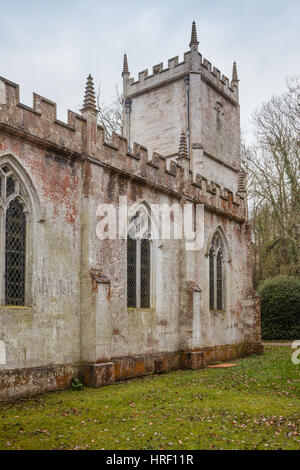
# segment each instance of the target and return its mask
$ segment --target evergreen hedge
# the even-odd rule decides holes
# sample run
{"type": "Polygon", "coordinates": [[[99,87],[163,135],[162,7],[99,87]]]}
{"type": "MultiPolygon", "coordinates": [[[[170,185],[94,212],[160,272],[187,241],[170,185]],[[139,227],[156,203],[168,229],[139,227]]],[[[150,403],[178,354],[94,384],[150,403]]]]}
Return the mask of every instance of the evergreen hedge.
{"type": "Polygon", "coordinates": [[[300,279],[294,277],[281,275],[276,277],[267,279],[259,289],[259,294],[261,298],[262,332],[262,338],[265,340],[300,340],[300,279]]]}

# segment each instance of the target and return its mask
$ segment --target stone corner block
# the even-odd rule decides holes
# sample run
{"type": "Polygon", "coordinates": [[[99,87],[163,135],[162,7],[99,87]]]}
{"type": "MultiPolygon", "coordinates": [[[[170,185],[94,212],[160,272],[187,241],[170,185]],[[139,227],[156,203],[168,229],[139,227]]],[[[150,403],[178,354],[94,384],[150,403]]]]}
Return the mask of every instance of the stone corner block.
{"type": "Polygon", "coordinates": [[[96,388],[103,385],[107,385],[115,383],[115,367],[113,362],[107,362],[109,363],[82,364],[81,369],[81,379],[85,385],[91,386],[96,388]]]}
{"type": "Polygon", "coordinates": [[[192,352],[187,351],[182,353],[182,366],[184,369],[197,370],[205,368],[205,359],[204,352],[202,351],[190,351],[192,352]]]}

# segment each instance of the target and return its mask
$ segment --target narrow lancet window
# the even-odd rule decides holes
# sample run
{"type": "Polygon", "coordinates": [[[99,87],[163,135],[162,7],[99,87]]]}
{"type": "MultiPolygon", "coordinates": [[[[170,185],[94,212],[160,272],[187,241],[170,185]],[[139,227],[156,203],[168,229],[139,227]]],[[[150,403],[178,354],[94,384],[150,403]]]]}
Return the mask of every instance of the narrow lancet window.
{"type": "Polygon", "coordinates": [[[128,308],[136,308],[136,295],[137,273],[137,268],[136,264],[137,258],[137,240],[131,239],[128,235],[127,244],[127,304],[128,308]]]}
{"type": "Polygon", "coordinates": [[[210,309],[213,310],[214,310],[214,253],[212,247],[209,254],[209,299],[210,309]]]}
{"type": "Polygon", "coordinates": [[[138,308],[149,309],[151,306],[151,247],[150,237],[151,225],[148,214],[143,208],[131,219],[128,233],[127,244],[127,308],[138,308]]]}
{"type": "Polygon", "coordinates": [[[219,250],[217,257],[217,309],[222,311],[223,307],[223,285],[222,266],[222,255],[220,251],[219,250]]]}
{"type": "Polygon", "coordinates": [[[0,217],[0,230],[2,234],[0,252],[1,256],[0,263],[0,276],[4,282],[0,283],[0,304],[12,306],[24,306],[27,298],[26,281],[26,274],[27,270],[26,263],[27,256],[26,249],[26,244],[28,228],[28,211],[27,202],[28,194],[25,192],[23,183],[9,163],[0,164],[0,204],[1,208],[0,217]]]}
{"type": "Polygon", "coordinates": [[[218,310],[220,311],[225,310],[225,300],[224,296],[225,288],[224,265],[224,252],[225,254],[224,236],[218,228],[212,239],[210,248],[209,253],[209,302],[210,310],[218,310]]]}
{"type": "Polygon", "coordinates": [[[141,242],[141,281],[140,298],[141,308],[150,308],[150,241],[146,239],[142,239],[141,242]]]}
{"type": "Polygon", "coordinates": [[[25,304],[25,270],[26,248],[26,216],[24,213],[24,207],[15,199],[10,204],[6,212],[5,248],[5,301],[6,305],[13,305],[20,306],[25,304]]]}

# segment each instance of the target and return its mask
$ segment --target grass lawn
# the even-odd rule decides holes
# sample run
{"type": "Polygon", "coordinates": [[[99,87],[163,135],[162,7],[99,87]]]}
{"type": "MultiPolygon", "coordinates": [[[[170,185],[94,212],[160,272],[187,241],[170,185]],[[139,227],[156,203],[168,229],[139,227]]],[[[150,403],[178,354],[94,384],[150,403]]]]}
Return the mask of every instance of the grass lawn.
{"type": "Polygon", "coordinates": [[[300,367],[291,363],[291,348],[266,346],[264,356],[254,356],[237,361],[238,367],[227,369],[208,369],[197,371],[181,371],[139,379],[97,389],[85,388],[81,391],[67,391],[51,393],[14,403],[8,403],[0,405],[0,449],[155,449],[300,449],[300,367]]]}

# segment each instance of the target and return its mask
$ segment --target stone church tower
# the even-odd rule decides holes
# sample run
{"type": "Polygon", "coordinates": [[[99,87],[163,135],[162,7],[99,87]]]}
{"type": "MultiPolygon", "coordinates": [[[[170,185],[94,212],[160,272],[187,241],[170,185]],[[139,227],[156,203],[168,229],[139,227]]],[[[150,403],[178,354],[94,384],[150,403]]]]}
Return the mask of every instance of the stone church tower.
{"type": "Polygon", "coordinates": [[[208,364],[262,352],[259,303],[252,288],[251,271],[250,229],[247,218],[247,201],[240,156],[239,82],[235,63],[231,81],[199,53],[196,27],[193,23],[189,50],[180,63],[177,56],[169,60],[167,69],[161,63],[153,67],[153,73],[140,72],[138,82],[131,79],[126,55],[123,68],[125,136],[114,134],[106,141],[104,130],[98,123],[98,113],[92,76],[87,77],[83,106],[80,114],[68,110],[68,123],[62,122],[56,117],[56,103],[34,93],[32,108],[20,103],[18,85],[0,76],[0,400],[68,387],[76,376],[86,384],[96,387],[133,377],[183,368],[197,370],[208,364]],[[188,236],[169,238],[163,236],[164,218],[161,212],[154,218],[154,208],[169,208],[170,221],[175,221],[175,212],[187,206],[191,209],[193,227],[202,233],[202,244],[187,247],[188,236]],[[122,236],[100,237],[99,230],[105,206],[115,214],[120,213],[120,199],[126,199],[131,212],[122,236]],[[131,238],[131,228],[141,226],[144,220],[151,222],[146,237],[131,238]]]}
{"type": "Polygon", "coordinates": [[[189,52],[184,53],[184,60],[180,63],[177,56],[168,60],[168,65],[164,70],[163,63],[154,66],[151,75],[145,70],[139,73],[137,82],[130,78],[126,54],[124,58],[123,77],[123,93],[125,101],[125,132],[131,147],[134,141],[144,145],[151,151],[156,152],[171,160],[178,153],[179,137],[183,130],[186,136],[191,171],[213,180],[233,193],[237,191],[241,166],[240,149],[240,125],[239,84],[236,63],[234,63],[231,81],[207,60],[199,52],[196,25],[193,21],[189,52]]]}

